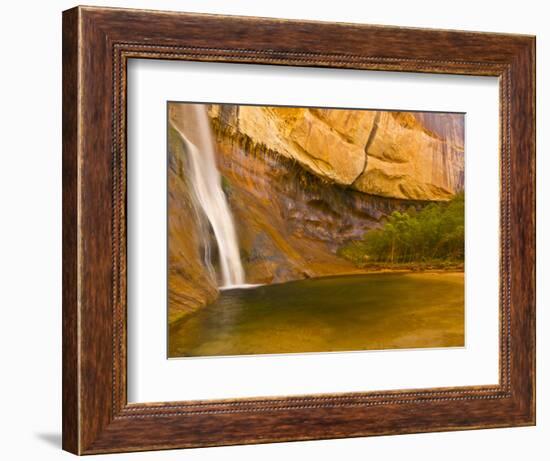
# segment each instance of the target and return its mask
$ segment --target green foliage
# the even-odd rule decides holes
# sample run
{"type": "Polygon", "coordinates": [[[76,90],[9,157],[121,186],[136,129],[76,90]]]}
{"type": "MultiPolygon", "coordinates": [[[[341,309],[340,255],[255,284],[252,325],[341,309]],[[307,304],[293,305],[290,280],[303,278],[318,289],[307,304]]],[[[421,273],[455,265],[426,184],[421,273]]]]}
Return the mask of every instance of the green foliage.
{"type": "Polygon", "coordinates": [[[382,228],[369,231],[364,236],[362,240],[350,242],[339,249],[339,254],[359,265],[371,262],[396,263],[404,263],[442,261],[448,261],[459,262],[464,261],[464,194],[460,193],[447,203],[433,203],[418,211],[411,206],[406,212],[394,211],[388,218],[386,224],[382,228]]]}
{"type": "Polygon", "coordinates": [[[366,257],[368,250],[366,243],[362,240],[356,240],[348,243],[342,246],[338,249],[337,254],[353,262],[358,265],[362,265],[366,261],[366,257]]]}

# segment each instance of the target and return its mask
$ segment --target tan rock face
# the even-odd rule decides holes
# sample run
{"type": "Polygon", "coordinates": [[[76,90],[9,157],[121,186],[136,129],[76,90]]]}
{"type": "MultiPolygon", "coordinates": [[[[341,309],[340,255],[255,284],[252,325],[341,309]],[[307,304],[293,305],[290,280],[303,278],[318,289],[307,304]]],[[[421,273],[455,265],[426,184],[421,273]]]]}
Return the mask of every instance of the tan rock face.
{"type": "Polygon", "coordinates": [[[372,126],[372,118],[370,113],[362,113],[363,117],[345,117],[350,114],[336,113],[342,117],[323,118],[319,116],[319,112],[304,109],[304,114],[294,125],[290,131],[289,138],[300,150],[298,159],[308,161],[308,167],[316,173],[320,173],[324,176],[335,182],[343,184],[352,184],[364,168],[365,160],[365,154],[362,145],[367,134],[366,130],[360,128],[372,126]],[[345,124],[345,118],[350,118],[350,124],[355,138],[335,128],[345,124]]]}
{"type": "Polygon", "coordinates": [[[254,142],[294,160],[318,176],[330,182],[351,187],[365,193],[387,197],[414,200],[444,200],[463,189],[464,121],[462,114],[421,113],[401,112],[243,106],[224,106],[212,105],[210,115],[250,138],[254,142]]]}
{"type": "Polygon", "coordinates": [[[359,190],[373,194],[408,199],[437,200],[448,198],[463,188],[463,137],[459,140],[457,133],[451,129],[440,130],[440,134],[430,130],[425,125],[429,121],[440,118],[449,120],[449,128],[462,124],[463,115],[447,114],[419,114],[396,112],[379,112],[378,121],[367,149],[367,166],[364,172],[353,185],[359,190]]]}

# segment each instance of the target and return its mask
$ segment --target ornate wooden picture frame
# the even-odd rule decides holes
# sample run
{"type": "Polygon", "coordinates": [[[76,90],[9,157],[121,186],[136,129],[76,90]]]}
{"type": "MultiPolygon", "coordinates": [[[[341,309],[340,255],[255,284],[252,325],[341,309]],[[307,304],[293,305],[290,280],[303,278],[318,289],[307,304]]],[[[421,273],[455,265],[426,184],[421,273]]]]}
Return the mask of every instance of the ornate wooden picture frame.
{"type": "Polygon", "coordinates": [[[535,38],[530,36],[343,24],[87,7],[79,7],[63,12],[63,449],[78,454],[86,454],[209,446],[531,425],[535,424],[535,38]],[[126,146],[127,62],[132,58],[243,63],[447,74],[494,76],[499,78],[501,187],[500,206],[500,314],[499,385],[241,399],[167,402],[146,404],[127,403],[126,284],[126,146]]]}

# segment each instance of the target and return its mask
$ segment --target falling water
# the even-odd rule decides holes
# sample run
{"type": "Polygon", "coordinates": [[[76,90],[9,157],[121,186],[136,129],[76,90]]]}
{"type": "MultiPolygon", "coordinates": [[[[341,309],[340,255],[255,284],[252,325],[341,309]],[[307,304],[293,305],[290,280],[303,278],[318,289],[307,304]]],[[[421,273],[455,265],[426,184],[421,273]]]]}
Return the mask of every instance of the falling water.
{"type": "Polygon", "coordinates": [[[230,288],[244,285],[244,272],[240,258],[238,243],[233,218],[226,197],[221,186],[221,175],[217,168],[214,147],[213,137],[205,105],[192,104],[190,112],[195,119],[197,145],[193,144],[182,132],[178,131],[187,148],[190,168],[190,180],[194,194],[199,205],[206,216],[213,230],[218,248],[222,280],[222,288],[230,288]]]}

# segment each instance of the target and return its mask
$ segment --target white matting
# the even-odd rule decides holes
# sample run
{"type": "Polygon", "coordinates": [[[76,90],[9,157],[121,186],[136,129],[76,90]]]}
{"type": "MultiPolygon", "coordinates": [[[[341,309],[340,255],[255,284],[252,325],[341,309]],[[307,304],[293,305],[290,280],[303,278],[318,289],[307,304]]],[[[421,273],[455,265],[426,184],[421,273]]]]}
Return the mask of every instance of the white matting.
{"type": "Polygon", "coordinates": [[[164,401],[398,389],[466,385],[484,385],[498,383],[499,164],[498,83],[496,78],[267,66],[137,60],[130,60],[128,67],[128,347],[128,396],[130,402],[164,401]],[[466,112],[466,348],[307,354],[167,360],[166,353],[166,105],[167,100],[285,105],[466,112]]]}

